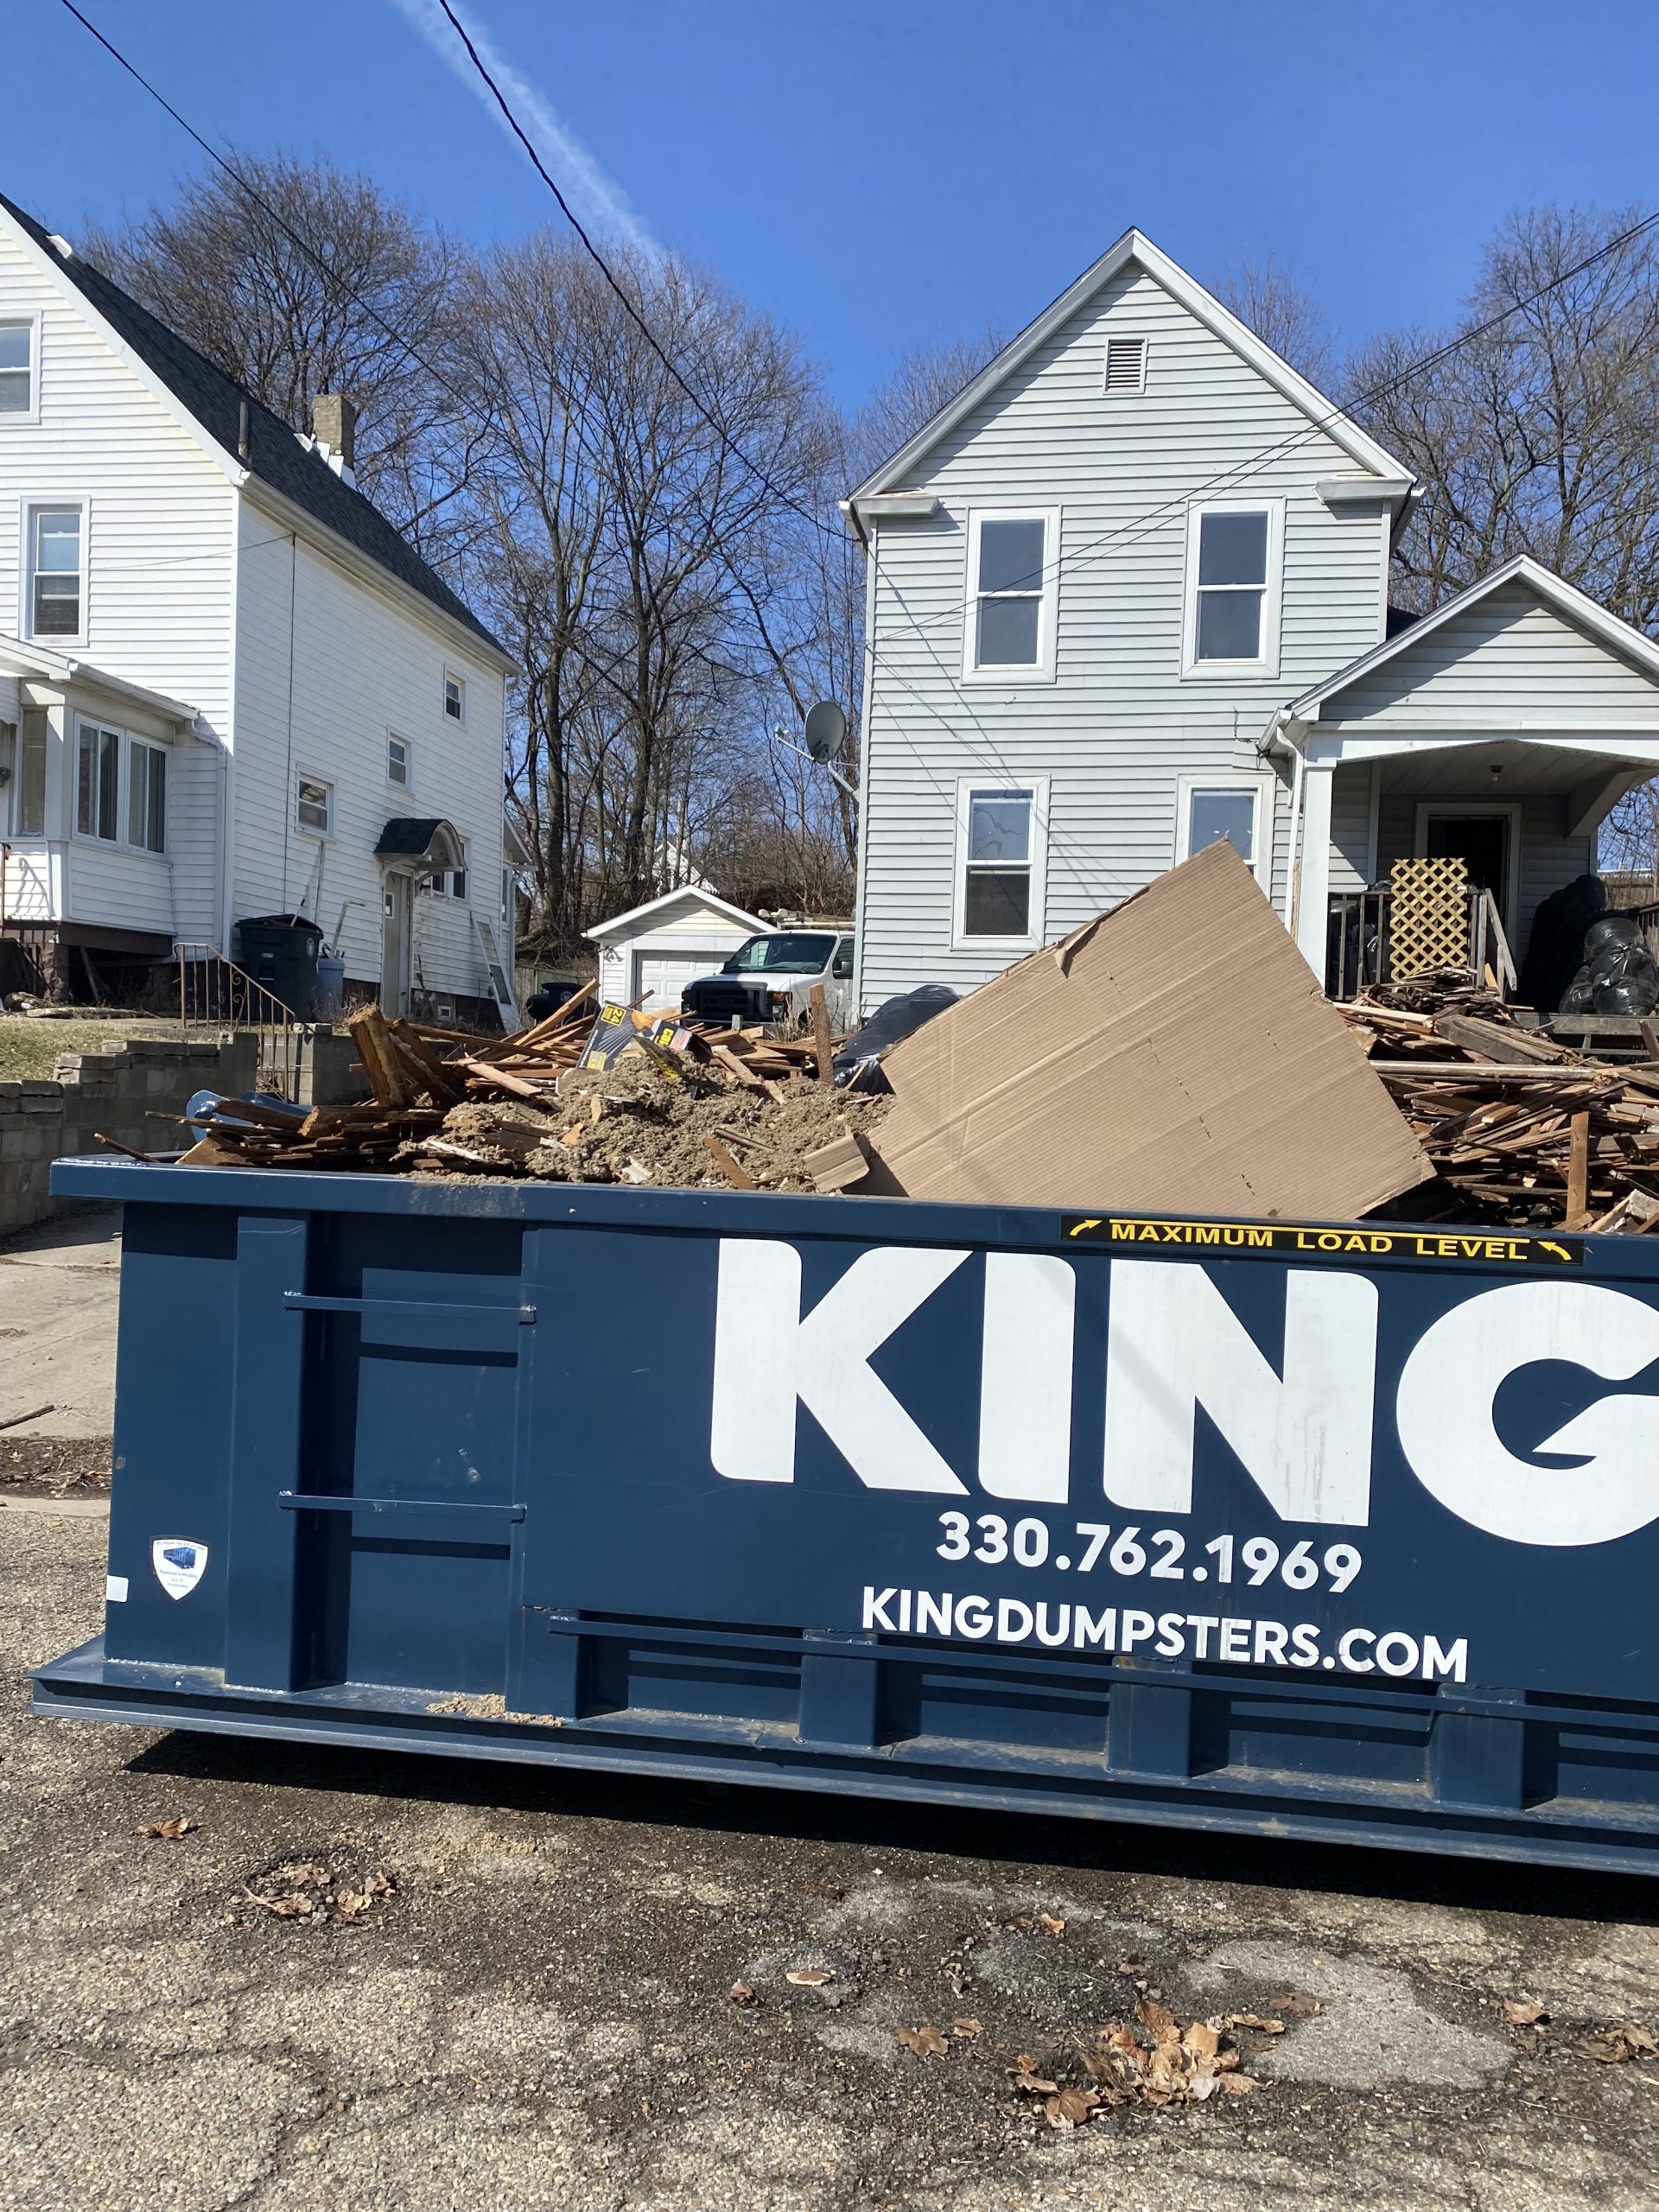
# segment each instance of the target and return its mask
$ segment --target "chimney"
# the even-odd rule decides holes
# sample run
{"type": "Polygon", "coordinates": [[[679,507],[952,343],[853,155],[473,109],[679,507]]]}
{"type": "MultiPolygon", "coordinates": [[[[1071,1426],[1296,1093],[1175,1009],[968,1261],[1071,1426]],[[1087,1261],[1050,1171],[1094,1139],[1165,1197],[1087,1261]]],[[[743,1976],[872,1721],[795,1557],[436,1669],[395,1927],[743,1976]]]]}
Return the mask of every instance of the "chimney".
{"type": "Polygon", "coordinates": [[[312,407],[312,434],[327,464],[347,482],[354,484],[354,435],[358,410],[354,403],[344,394],[330,393],[316,395],[312,407]]]}

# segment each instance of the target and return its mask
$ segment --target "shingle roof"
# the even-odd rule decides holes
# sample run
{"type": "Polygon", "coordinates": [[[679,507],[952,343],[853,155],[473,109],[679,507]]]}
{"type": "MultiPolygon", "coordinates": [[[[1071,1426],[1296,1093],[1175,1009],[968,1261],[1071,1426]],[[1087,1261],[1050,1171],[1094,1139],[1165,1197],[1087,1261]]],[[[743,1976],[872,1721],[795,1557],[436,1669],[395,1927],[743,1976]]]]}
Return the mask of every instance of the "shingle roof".
{"type": "Polygon", "coordinates": [[[302,446],[288,424],[79,255],[64,257],[40,223],[1,194],[0,206],[164,385],[207,433],[261,480],[488,645],[504,655],[506,651],[365,496],[345,482],[318,454],[302,446]],[[238,454],[240,410],[245,402],[249,411],[249,441],[246,456],[238,454]]]}

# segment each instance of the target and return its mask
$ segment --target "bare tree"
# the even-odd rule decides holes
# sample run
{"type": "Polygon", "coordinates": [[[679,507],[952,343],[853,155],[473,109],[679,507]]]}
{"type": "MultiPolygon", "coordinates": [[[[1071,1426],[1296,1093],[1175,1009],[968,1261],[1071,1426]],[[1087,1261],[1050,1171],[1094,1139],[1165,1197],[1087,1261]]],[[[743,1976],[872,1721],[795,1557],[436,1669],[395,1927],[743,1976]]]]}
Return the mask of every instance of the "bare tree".
{"type": "Polygon", "coordinates": [[[944,407],[1002,349],[1006,336],[996,326],[988,325],[976,336],[951,341],[931,341],[902,354],[888,377],[851,421],[846,457],[860,480],[902,448],[912,435],[944,407]]]}
{"type": "Polygon", "coordinates": [[[116,232],[90,232],[86,256],[298,431],[308,430],[312,402],[321,392],[346,392],[359,406],[356,456],[359,480],[399,525],[429,550],[435,525],[464,475],[469,431],[442,385],[453,270],[452,250],[430,224],[366,178],[321,161],[233,149],[229,159],[252,192],[217,169],[184,182],[175,199],[116,232]]]}
{"type": "Polygon", "coordinates": [[[1236,271],[1230,270],[1218,291],[1220,300],[1235,315],[1308,381],[1321,388],[1332,372],[1332,349],[1323,315],[1281,264],[1270,256],[1264,262],[1246,262],[1236,271]]]}

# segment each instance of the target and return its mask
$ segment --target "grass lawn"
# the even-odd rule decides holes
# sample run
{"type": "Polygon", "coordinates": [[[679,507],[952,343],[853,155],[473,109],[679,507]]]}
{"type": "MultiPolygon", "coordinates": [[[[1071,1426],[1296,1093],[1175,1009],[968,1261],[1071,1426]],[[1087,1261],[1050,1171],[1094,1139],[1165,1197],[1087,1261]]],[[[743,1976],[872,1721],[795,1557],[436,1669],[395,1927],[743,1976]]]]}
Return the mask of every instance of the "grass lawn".
{"type": "Polygon", "coordinates": [[[177,1025],[164,1019],[116,1014],[100,1015],[89,1010],[85,1018],[43,1019],[0,1014],[0,1081],[51,1079],[58,1054],[111,1049],[130,1035],[169,1035],[177,1033],[177,1025]]]}

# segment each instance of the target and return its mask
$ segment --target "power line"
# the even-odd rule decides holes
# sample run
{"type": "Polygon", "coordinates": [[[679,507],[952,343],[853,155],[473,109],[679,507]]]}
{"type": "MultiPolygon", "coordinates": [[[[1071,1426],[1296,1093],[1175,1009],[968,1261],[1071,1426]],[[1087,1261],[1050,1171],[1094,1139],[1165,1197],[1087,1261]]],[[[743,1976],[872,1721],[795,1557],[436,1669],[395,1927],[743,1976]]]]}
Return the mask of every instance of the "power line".
{"type": "Polygon", "coordinates": [[[417,364],[441,390],[466,411],[477,413],[477,401],[461,393],[410,342],[409,339],[372,306],[278,211],[207,137],[195,129],[159,90],[71,0],[61,0],[62,6],[109,55],[274,224],[342,295],[354,302],[399,347],[405,357],[417,364]]]}
{"type": "Polygon", "coordinates": [[[730,454],[746,467],[773,498],[832,542],[845,540],[849,533],[830,526],[780,487],[726,430],[690,383],[658,340],[623,283],[619,279],[583,226],[481,57],[448,0],[439,0],[440,6],[507,123],[583,247],[654,354],[730,454]]]}

